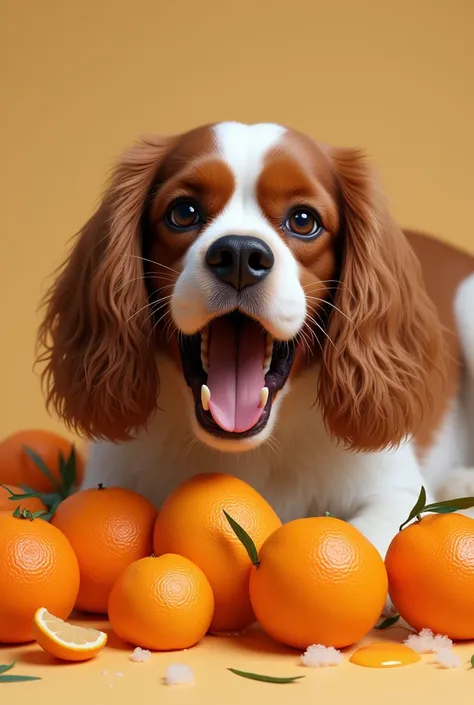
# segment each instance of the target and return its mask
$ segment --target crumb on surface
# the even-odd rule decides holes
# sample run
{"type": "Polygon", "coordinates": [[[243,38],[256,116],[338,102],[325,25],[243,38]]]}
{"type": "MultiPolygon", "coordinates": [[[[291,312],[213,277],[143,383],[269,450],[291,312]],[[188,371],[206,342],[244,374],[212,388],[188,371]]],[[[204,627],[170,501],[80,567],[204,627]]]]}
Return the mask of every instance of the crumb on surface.
{"type": "Polygon", "coordinates": [[[328,647],[318,644],[314,644],[309,646],[301,657],[302,663],[306,666],[312,667],[331,666],[338,665],[342,662],[343,657],[340,651],[333,647],[328,647]]]}
{"type": "Polygon", "coordinates": [[[108,675],[108,671],[107,670],[103,670],[101,673],[102,676],[106,676],[108,675]]]}
{"type": "Polygon", "coordinates": [[[151,652],[149,650],[138,647],[134,649],[130,659],[135,662],[144,662],[148,661],[151,656],[151,652]]]}
{"type": "Polygon", "coordinates": [[[446,668],[458,668],[462,665],[462,661],[460,657],[450,648],[442,648],[437,652],[435,657],[434,662],[446,668]]]}
{"type": "Polygon", "coordinates": [[[418,653],[437,653],[443,650],[449,650],[452,648],[453,644],[452,640],[445,635],[437,634],[436,635],[429,629],[424,628],[417,634],[411,634],[404,640],[404,644],[418,653]]]}
{"type": "Polygon", "coordinates": [[[124,676],[123,672],[117,671],[116,671],[114,675],[117,677],[122,677],[124,676]]]}
{"type": "Polygon", "coordinates": [[[167,667],[165,678],[167,685],[174,685],[192,683],[194,682],[194,673],[192,669],[187,665],[183,664],[173,664],[167,667]]]}

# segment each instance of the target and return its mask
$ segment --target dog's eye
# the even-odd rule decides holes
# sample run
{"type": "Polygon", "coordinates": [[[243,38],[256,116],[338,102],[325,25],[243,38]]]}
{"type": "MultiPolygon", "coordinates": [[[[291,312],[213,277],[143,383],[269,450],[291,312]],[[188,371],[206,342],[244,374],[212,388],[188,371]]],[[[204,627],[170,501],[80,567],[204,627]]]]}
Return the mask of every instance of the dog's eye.
{"type": "Polygon", "coordinates": [[[312,209],[303,207],[292,210],[285,223],[285,228],[290,235],[306,239],[314,238],[320,234],[322,230],[322,224],[320,218],[312,209]]]}
{"type": "Polygon", "coordinates": [[[169,225],[175,229],[184,230],[192,229],[200,223],[201,219],[199,211],[196,205],[192,201],[184,200],[175,204],[168,212],[166,218],[169,225]]]}

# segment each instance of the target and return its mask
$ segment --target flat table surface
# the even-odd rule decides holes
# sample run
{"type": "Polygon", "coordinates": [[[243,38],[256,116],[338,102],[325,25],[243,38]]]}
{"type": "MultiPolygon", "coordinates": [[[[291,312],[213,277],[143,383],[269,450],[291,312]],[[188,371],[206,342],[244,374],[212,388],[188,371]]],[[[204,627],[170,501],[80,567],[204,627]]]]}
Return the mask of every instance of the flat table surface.
{"type": "MultiPolygon", "coordinates": [[[[256,626],[239,636],[208,636],[198,645],[186,651],[162,653],[153,653],[146,663],[137,663],[130,660],[133,648],[121,641],[112,633],[106,620],[89,619],[75,615],[69,621],[101,629],[109,634],[108,644],[95,659],[80,663],[63,663],[51,657],[36,644],[0,648],[0,664],[16,661],[14,674],[41,676],[41,681],[0,684],[0,702],[12,705],[27,703],[81,705],[114,705],[175,703],[192,704],[216,703],[254,705],[266,698],[273,705],[325,704],[336,705],[359,703],[366,705],[432,704],[474,705],[474,671],[469,663],[474,650],[474,642],[454,646],[463,661],[462,668],[444,669],[433,662],[433,655],[425,654],[417,664],[395,668],[377,669],[360,667],[348,661],[355,647],[343,650],[344,660],[339,666],[316,668],[304,667],[300,661],[300,653],[278,645],[256,626]],[[194,670],[195,684],[168,686],[164,681],[167,665],[179,663],[187,664],[194,670]],[[261,674],[279,676],[306,675],[303,680],[284,685],[264,683],[244,679],[228,671],[229,667],[261,674]]],[[[374,630],[359,644],[383,640],[402,642],[409,633],[402,627],[394,626],[385,630],[374,630]]]]}

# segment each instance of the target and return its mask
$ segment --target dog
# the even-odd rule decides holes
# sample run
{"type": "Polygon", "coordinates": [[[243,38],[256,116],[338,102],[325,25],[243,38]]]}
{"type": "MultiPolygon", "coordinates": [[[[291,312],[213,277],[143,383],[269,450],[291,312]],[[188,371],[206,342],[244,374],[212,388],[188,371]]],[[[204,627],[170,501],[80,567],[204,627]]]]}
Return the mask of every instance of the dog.
{"type": "Polygon", "coordinates": [[[362,150],[329,146],[297,131],[274,124],[249,125],[227,122],[199,127],[179,135],[145,137],[130,148],[117,162],[98,208],[82,229],[47,294],[38,339],[47,406],[72,430],[91,442],[84,488],[102,484],[129,487],[149,497],[158,507],[178,484],[198,472],[227,472],[248,482],[270,502],[283,521],[329,513],[354,524],[383,555],[425,485],[429,499],[474,494],[474,457],[471,430],[474,414],[474,258],[419,232],[403,231],[392,215],[373,168],[362,150]]]}

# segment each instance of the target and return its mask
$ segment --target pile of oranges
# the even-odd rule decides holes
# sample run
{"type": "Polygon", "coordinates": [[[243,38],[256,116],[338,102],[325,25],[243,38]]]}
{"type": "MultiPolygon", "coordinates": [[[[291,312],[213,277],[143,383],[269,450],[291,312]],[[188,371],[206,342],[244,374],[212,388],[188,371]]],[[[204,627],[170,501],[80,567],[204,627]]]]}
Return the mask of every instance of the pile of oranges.
{"type": "Polygon", "coordinates": [[[303,650],[315,643],[340,648],[355,644],[377,624],[389,594],[401,616],[416,629],[428,628],[456,639],[474,638],[474,520],[458,514],[427,514],[396,534],[384,561],[373,545],[352,525],[329,515],[295,520],[283,525],[271,506],[253,488],[235,477],[211,472],[192,477],[174,490],[159,511],[143,496],[125,488],[101,486],[80,491],[85,461],[69,441],[47,431],[24,431],[0,442],[0,593],[5,596],[0,603],[0,644],[36,641],[59,658],[79,661],[95,655],[106,644],[106,634],[65,624],[74,610],[108,616],[114,632],[129,644],[152,650],[178,650],[196,645],[207,633],[242,631],[256,620],[278,642],[303,650]]]}

